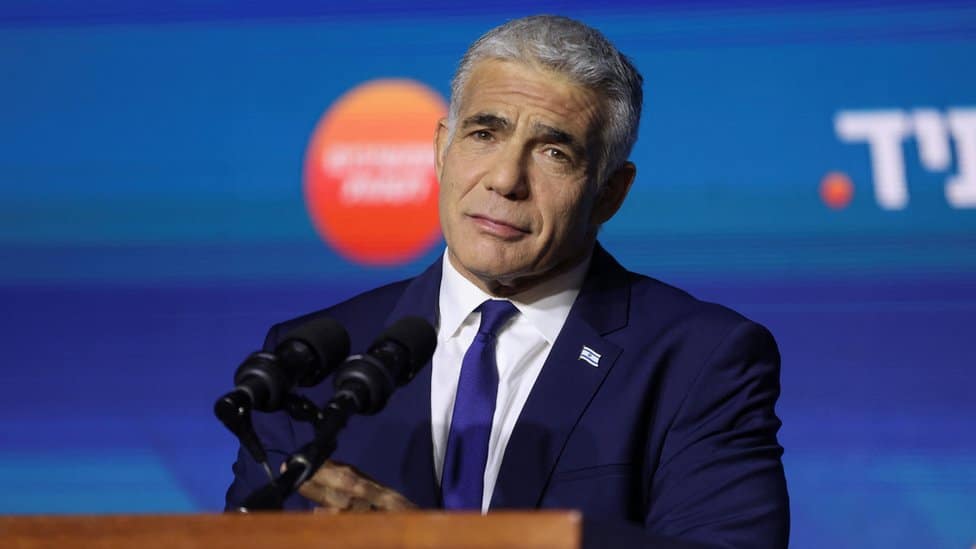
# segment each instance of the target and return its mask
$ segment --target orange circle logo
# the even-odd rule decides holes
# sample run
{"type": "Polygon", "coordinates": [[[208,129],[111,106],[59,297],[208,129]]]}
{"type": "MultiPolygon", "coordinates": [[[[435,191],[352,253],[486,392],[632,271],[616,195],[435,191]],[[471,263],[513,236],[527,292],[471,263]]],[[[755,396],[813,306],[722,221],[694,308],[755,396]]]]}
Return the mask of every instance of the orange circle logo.
{"type": "Polygon", "coordinates": [[[422,254],[440,239],[433,143],[433,136],[437,121],[446,114],[447,105],[436,92],[417,82],[406,80],[376,80],[361,85],[346,93],[329,109],[318,123],[306,152],[304,190],[306,205],[315,228],[321,237],[344,258],[366,265],[388,265],[406,262],[422,254]]]}

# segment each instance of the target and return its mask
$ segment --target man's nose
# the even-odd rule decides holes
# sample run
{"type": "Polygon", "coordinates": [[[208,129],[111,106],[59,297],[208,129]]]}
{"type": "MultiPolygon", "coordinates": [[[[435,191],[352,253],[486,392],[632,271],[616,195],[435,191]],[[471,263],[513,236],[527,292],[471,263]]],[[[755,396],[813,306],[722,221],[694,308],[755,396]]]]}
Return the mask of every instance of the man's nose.
{"type": "Polygon", "coordinates": [[[493,191],[511,200],[519,200],[527,198],[529,193],[527,159],[521,148],[511,143],[501,149],[495,157],[491,159],[492,164],[482,180],[483,185],[489,190],[493,191]]]}

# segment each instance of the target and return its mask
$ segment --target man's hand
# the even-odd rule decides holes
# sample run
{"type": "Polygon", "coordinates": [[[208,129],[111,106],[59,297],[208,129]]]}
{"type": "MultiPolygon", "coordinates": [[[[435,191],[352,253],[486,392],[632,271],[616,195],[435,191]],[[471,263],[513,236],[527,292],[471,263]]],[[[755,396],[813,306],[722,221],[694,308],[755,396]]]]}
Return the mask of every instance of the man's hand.
{"type": "Polygon", "coordinates": [[[348,511],[394,511],[416,509],[415,505],[399,493],[381,485],[350,466],[328,460],[317,472],[298,488],[301,495],[320,506],[316,511],[336,513],[348,511]]]}

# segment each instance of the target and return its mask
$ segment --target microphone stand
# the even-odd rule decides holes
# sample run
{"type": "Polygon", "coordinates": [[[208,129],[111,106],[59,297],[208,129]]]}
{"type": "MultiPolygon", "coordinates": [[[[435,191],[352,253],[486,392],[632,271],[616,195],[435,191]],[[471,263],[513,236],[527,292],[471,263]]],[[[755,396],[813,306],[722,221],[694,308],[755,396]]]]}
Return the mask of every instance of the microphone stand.
{"type": "Polygon", "coordinates": [[[320,409],[306,397],[292,394],[286,396],[285,407],[291,417],[297,421],[309,422],[313,424],[316,434],[312,441],[305,445],[288,458],[286,471],[263,487],[256,490],[247,497],[239,511],[243,512],[282,509],[284,500],[293,493],[332,455],[336,448],[336,437],[347,422],[349,417],[362,409],[352,391],[340,390],[333,396],[324,409],[320,409]]]}

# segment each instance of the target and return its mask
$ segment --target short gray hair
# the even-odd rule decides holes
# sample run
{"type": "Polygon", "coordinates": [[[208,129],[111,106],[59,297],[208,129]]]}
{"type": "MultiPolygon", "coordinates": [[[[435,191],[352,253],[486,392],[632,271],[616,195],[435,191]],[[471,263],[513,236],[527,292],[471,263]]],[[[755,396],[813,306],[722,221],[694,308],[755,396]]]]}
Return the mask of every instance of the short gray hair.
{"type": "Polygon", "coordinates": [[[452,81],[449,120],[450,131],[452,135],[457,123],[463,91],[476,64],[489,58],[539,65],[566,76],[577,84],[600,93],[605,101],[600,139],[601,156],[598,160],[595,173],[598,182],[601,186],[607,177],[626,162],[637,138],[642,105],[642,77],[628,58],[621,53],[598,31],[580,22],[562,16],[538,15],[513,20],[489,31],[472,44],[462,58],[452,81]]]}

